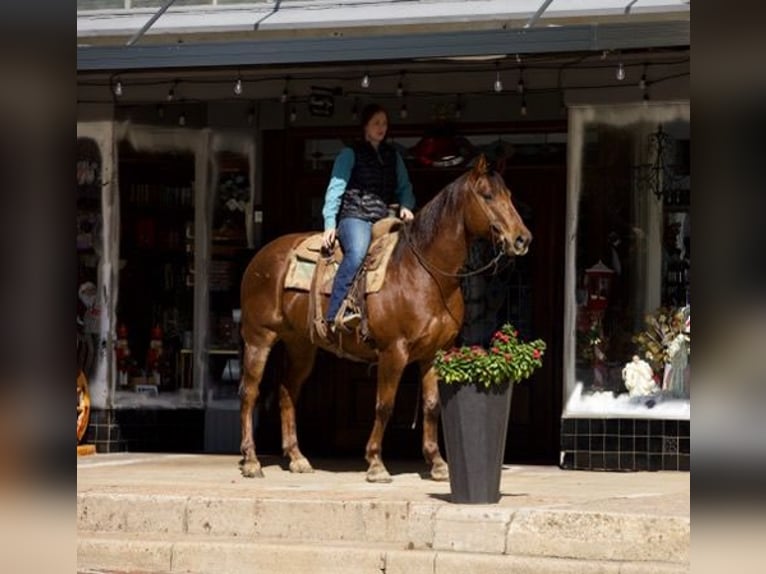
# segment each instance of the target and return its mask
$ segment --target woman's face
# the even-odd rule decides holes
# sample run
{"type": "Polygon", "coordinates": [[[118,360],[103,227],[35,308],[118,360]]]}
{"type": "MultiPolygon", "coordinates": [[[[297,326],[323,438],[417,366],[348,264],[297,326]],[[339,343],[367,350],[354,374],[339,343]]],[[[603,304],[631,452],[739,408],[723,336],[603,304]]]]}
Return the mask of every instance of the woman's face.
{"type": "Polygon", "coordinates": [[[365,139],[375,146],[385,139],[388,126],[388,119],[386,113],[381,110],[373,115],[364,127],[364,131],[365,139]]]}

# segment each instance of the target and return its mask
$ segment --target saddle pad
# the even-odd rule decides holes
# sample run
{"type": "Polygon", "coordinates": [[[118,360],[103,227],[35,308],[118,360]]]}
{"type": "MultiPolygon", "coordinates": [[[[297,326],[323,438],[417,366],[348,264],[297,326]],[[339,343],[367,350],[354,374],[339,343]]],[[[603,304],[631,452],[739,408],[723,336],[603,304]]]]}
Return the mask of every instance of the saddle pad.
{"type": "MultiPolygon", "coordinates": [[[[289,262],[284,285],[285,289],[295,289],[303,291],[310,291],[313,275],[319,258],[322,241],[322,234],[317,234],[309,237],[299,244],[289,255],[289,262]]],[[[365,293],[371,293],[379,291],[382,286],[387,266],[394,248],[398,240],[398,232],[383,235],[375,239],[369,250],[364,264],[367,269],[366,288],[365,293]]],[[[342,256],[340,248],[336,248],[332,263],[328,266],[324,277],[322,277],[320,289],[323,294],[331,294],[333,280],[342,256]]]]}

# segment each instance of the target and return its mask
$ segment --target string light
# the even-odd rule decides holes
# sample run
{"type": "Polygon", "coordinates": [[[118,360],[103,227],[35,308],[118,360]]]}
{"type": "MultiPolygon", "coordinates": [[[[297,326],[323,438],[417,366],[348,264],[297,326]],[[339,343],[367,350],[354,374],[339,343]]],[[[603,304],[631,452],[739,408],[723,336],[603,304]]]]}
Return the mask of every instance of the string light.
{"type": "Polygon", "coordinates": [[[178,125],[181,126],[185,126],[186,124],[186,116],[184,112],[182,112],[179,116],[178,121],[178,125]]]}
{"type": "Polygon", "coordinates": [[[120,97],[123,95],[123,87],[121,81],[118,79],[115,84],[113,88],[113,92],[115,96],[120,97]]]}
{"type": "Polygon", "coordinates": [[[175,84],[176,86],[175,82],[169,89],[167,94],[166,99],[168,102],[172,102],[175,98],[175,84]]]}
{"type": "Polygon", "coordinates": [[[289,121],[292,123],[296,122],[297,116],[297,111],[295,106],[292,106],[291,109],[289,117],[289,121]]]}
{"type": "Polygon", "coordinates": [[[625,79],[626,75],[624,67],[622,62],[621,61],[618,65],[616,72],[616,78],[618,81],[622,81],[625,79]]]}
{"type": "Polygon", "coordinates": [[[520,113],[523,117],[527,115],[527,106],[525,97],[522,97],[521,102],[520,113]]]}
{"type": "Polygon", "coordinates": [[[521,55],[517,53],[516,52],[515,57],[516,63],[519,63],[519,65],[522,61],[521,55]]]}
{"type": "Polygon", "coordinates": [[[644,68],[642,75],[638,84],[639,89],[643,91],[646,90],[647,86],[647,76],[646,74],[647,66],[645,63],[644,68]]]}
{"type": "Polygon", "coordinates": [[[366,89],[370,87],[370,78],[369,74],[365,72],[363,76],[360,84],[362,88],[366,89]]]}
{"type": "Polygon", "coordinates": [[[284,87],[282,93],[280,97],[280,101],[282,104],[286,104],[288,100],[289,96],[288,88],[289,78],[286,78],[284,87]]]}
{"type": "Polygon", "coordinates": [[[496,93],[502,92],[503,88],[503,84],[500,75],[499,65],[498,68],[496,72],[496,77],[494,83],[493,88],[496,93]]]}
{"type": "Polygon", "coordinates": [[[523,73],[523,68],[520,68],[519,73],[519,79],[517,85],[517,93],[522,94],[524,93],[525,85],[524,86],[523,73]]]}
{"type": "Polygon", "coordinates": [[[400,108],[399,115],[401,119],[406,119],[408,116],[408,111],[406,103],[402,103],[402,104],[400,108]]]}
{"type": "Polygon", "coordinates": [[[238,78],[235,83],[233,88],[234,94],[240,96],[243,92],[243,84],[241,78],[238,78]]]}
{"type": "Polygon", "coordinates": [[[404,72],[400,72],[400,78],[397,86],[396,93],[397,97],[402,98],[404,95],[404,85],[403,87],[404,72]]]}

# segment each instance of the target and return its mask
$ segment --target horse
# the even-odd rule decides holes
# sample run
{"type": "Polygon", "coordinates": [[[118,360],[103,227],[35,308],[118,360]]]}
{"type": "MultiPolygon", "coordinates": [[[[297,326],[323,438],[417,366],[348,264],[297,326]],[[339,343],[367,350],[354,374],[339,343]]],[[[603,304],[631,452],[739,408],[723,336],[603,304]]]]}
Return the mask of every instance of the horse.
{"type": "MultiPolygon", "coordinates": [[[[344,342],[344,355],[377,365],[375,420],[366,447],[365,457],[368,464],[366,480],[370,482],[392,482],[382,458],[383,435],[392,412],[401,376],[407,364],[417,362],[420,371],[423,421],[422,450],[433,480],[449,480],[449,469],[438,447],[439,403],[437,377],[433,364],[437,351],[452,345],[462,325],[464,309],[460,287],[461,269],[466,261],[470,244],[475,237],[494,241],[498,255],[519,256],[527,253],[532,237],[513,204],[510,191],[499,174],[492,171],[482,155],[474,166],[443,189],[416,214],[413,220],[404,224],[387,269],[384,283],[380,290],[366,295],[368,326],[375,347],[358,339],[344,342]]],[[[289,458],[289,471],[297,473],[313,472],[312,466],[300,450],[297,437],[295,410],[301,387],[311,373],[318,347],[333,352],[337,351],[331,341],[312,337],[313,319],[310,313],[309,293],[283,289],[290,251],[313,233],[294,233],[276,238],[255,254],[244,271],[241,283],[241,334],[244,345],[240,386],[241,450],[240,471],[244,477],[263,477],[263,471],[256,455],[252,424],[252,413],[269,353],[278,341],[283,341],[289,363],[287,375],[278,385],[283,454],[289,458]]]]}

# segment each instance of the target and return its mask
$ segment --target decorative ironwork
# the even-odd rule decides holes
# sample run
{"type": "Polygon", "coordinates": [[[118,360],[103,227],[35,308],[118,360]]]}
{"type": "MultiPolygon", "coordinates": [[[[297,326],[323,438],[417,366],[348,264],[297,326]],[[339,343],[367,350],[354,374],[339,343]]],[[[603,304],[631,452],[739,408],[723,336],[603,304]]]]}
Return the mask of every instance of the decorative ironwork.
{"type": "Polygon", "coordinates": [[[675,139],[664,131],[661,123],[655,131],[648,138],[648,153],[651,163],[636,166],[636,184],[638,189],[649,189],[661,201],[665,203],[677,203],[679,194],[687,179],[683,174],[682,166],[673,161],[676,157],[677,143],[675,139]],[[669,200],[671,195],[675,200],[669,200]]]}

